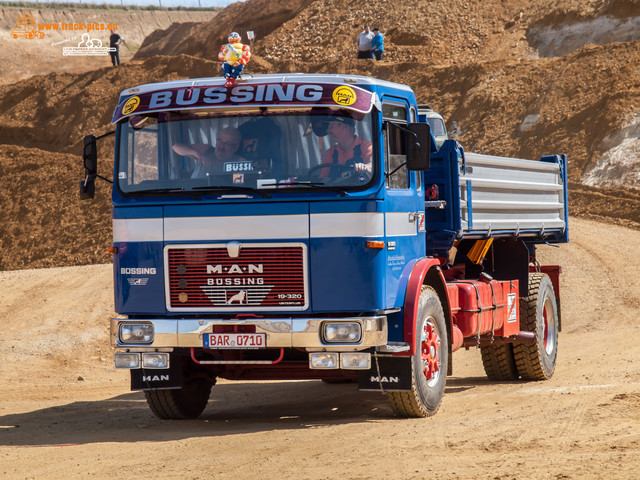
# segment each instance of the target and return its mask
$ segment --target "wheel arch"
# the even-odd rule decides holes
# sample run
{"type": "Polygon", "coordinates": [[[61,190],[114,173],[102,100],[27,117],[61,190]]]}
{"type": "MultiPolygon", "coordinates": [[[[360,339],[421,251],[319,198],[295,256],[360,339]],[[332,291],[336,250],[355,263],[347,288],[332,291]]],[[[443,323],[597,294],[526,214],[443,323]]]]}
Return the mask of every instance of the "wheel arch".
{"type": "Polygon", "coordinates": [[[421,289],[423,285],[429,285],[435,290],[440,300],[445,317],[448,341],[448,356],[449,358],[447,375],[451,373],[452,335],[452,319],[450,306],[447,294],[446,283],[440,267],[444,264],[445,259],[431,257],[418,260],[412,270],[408,282],[405,295],[403,326],[403,337],[410,347],[408,351],[402,352],[402,356],[412,356],[415,352],[415,342],[414,333],[416,328],[418,305],[421,289]]]}
{"type": "Polygon", "coordinates": [[[538,272],[546,274],[550,278],[556,299],[558,319],[558,331],[562,332],[562,319],[560,293],[560,276],[562,272],[562,267],[559,265],[542,265],[535,267],[533,266],[529,269],[529,273],[534,273],[538,272]]]}

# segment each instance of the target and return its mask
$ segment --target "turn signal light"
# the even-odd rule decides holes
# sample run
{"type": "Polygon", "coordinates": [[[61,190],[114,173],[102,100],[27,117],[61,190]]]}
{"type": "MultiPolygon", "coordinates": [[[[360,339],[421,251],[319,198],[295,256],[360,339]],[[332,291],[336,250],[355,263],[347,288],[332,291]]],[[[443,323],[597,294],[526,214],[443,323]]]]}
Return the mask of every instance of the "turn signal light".
{"type": "Polygon", "coordinates": [[[106,252],[110,254],[114,254],[114,255],[118,253],[118,247],[108,247],[106,250],[106,252]]]}
{"type": "Polygon", "coordinates": [[[385,242],[383,241],[368,241],[366,242],[366,246],[367,248],[378,249],[383,249],[385,246],[385,242]]]}

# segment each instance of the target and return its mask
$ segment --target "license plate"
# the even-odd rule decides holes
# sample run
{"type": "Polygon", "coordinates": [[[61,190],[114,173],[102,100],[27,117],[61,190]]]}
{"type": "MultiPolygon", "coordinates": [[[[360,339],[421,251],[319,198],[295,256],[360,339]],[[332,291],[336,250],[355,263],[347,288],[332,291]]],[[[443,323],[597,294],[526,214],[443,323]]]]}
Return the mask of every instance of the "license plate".
{"type": "Polygon", "coordinates": [[[203,345],[205,348],[220,349],[255,349],[266,348],[266,333],[213,333],[211,334],[206,334],[203,339],[203,345]]]}

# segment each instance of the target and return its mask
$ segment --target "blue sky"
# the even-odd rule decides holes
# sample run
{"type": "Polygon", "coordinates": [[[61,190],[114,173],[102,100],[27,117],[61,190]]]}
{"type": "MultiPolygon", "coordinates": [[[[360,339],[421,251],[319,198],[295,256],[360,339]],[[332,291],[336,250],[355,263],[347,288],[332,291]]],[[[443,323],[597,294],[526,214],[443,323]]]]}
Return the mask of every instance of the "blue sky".
{"type": "MultiPolygon", "coordinates": [[[[100,4],[133,5],[159,5],[160,1],[162,6],[171,7],[183,6],[184,7],[196,7],[200,6],[205,7],[224,7],[239,0],[83,0],[79,3],[88,4],[86,3],[100,4]]],[[[39,3],[49,3],[45,0],[39,0],[39,3]]],[[[65,2],[69,0],[60,0],[58,1],[65,2]]],[[[36,2],[36,0],[27,0],[29,1],[36,2]]]]}

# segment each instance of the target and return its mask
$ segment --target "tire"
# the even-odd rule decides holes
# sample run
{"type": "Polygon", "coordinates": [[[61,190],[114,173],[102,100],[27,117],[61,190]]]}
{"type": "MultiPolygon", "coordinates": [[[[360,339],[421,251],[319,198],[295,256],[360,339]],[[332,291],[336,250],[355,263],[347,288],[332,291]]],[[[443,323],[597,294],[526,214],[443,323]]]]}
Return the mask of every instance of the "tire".
{"type": "Polygon", "coordinates": [[[448,360],[448,340],[445,319],[439,297],[433,288],[428,286],[423,286],[420,295],[415,333],[416,351],[411,360],[412,382],[411,391],[393,392],[387,392],[387,396],[393,409],[398,416],[419,418],[432,416],[438,411],[445,389],[448,360]]]}
{"type": "Polygon", "coordinates": [[[536,333],[536,341],[529,343],[517,343],[513,345],[514,354],[517,370],[523,380],[546,380],[552,377],[555,369],[557,355],[559,322],[556,298],[551,281],[546,274],[532,272],[529,276],[529,293],[528,297],[520,299],[520,322],[522,330],[536,333]]]}
{"type": "Polygon", "coordinates": [[[153,413],[160,419],[176,419],[180,420],[196,418],[203,412],[208,402],[211,390],[213,384],[209,380],[202,378],[195,378],[185,382],[185,385],[181,389],[158,390],[149,390],[145,391],[145,396],[148,404],[153,413]]]}
{"type": "Polygon", "coordinates": [[[497,381],[516,380],[519,375],[515,361],[512,344],[494,344],[481,347],[482,360],[485,372],[489,379],[497,381]]]}

